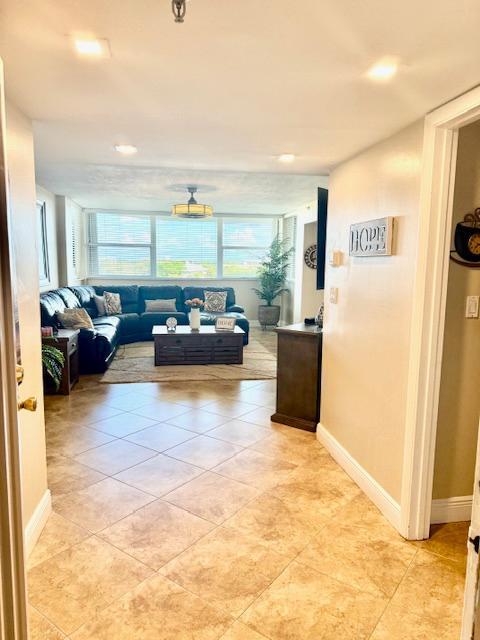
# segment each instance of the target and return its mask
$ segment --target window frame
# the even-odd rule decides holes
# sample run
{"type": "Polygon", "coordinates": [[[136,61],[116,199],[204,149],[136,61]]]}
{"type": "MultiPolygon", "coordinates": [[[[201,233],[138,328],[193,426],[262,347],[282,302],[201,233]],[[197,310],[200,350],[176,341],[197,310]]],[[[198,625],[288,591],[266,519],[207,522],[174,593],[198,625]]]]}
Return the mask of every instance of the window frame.
{"type": "Polygon", "coordinates": [[[86,210],[87,215],[86,234],[87,259],[86,263],[87,269],[87,279],[92,280],[104,279],[113,280],[120,280],[131,279],[139,281],[186,282],[196,281],[201,282],[213,282],[221,280],[257,281],[257,276],[227,276],[223,275],[224,255],[224,249],[267,250],[269,246],[263,247],[236,246],[223,244],[223,229],[224,221],[233,220],[237,222],[252,220],[260,222],[271,221],[272,227],[272,240],[279,230],[280,215],[256,215],[252,214],[234,215],[222,215],[214,216],[217,232],[217,277],[163,277],[156,274],[157,253],[156,236],[156,218],[170,218],[170,214],[162,212],[137,212],[114,210],[86,210]],[[96,213],[135,216],[150,216],[151,231],[150,236],[150,243],[109,243],[97,241],[97,231],[95,223],[96,213]],[[98,274],[98,252],[91,250],[103,246],[113,247],[150,248],[150,275],[118,275],[98,274]],[[92,263],[97,263],[97,268],[92,269],[92,263]]]}

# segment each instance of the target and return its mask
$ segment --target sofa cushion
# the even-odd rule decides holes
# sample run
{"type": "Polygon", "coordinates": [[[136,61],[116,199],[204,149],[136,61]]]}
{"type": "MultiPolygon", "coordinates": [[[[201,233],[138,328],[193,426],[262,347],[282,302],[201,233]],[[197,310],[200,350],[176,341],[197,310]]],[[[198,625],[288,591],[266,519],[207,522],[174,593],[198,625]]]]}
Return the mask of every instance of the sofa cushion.
{"type": "Polygon", "coordinates": [[[137,313],[132,313],[124,314],[126,313],[116,316],[119,320],[119,325],[120,335],[121,339],[125,337],[135,336],[140,334],[141,330],[140,317],[137,313]]]}
{"type": "Polygon", "coordinates": [[[56,316],[57,312],[62,312],[66,309],[66,304],[60,295],[55,291],[40,294],[40,296],[41,325],[46,326],[59,327],[59,322],[56,316]]]}
{"type": "Polygon", "coordinates": [[[139,309],[140,313],[146,312],[145,300],[167,300],[176,299],[176,308],[178,312],[184,312],[184,302],[183,291],[181,287],[173,285],[164,285],[162,286],[140,286],[139,291],[139,309]]]}
{"type": "Polygon", "coordinates": [[[71,289],[65,287],[55,290],[57,294],[61,297],[64,302],[66,307],[71,309],[76,308],[80,308],[81,306],[80,302],[76,295],[75,295],[71,289]]]}
{"type": "Polygon", "coordinates": [[[92,320],[95,329],[96,327],[107,326],[112,327],[117,330],[120,324],[120,320],[119,316],[100,316],[92,320]]]}
{"type": "Polygon", "coordinates": [[[146,336],[150,336],[154,325],[165,325],[168,318],[173,317],[177,319],[178,325],[188,325],[188,318],[187,314],[180,312],[145,312],[140,315],[140,321],[141,333],[146,336]]]}
{"type": "Polygon", "coordinates": [[[85,308],[91,317],[95,317],[98,315],[93,299],[95,292],[94,287],[87,285],[80,286],[73,286],[69,288],[76,296],[80,303],[81,307],[85,308]]]}
{"type": "Polygon", "coordinates": [[[139,313],[139,287],[136,285],[121,285],[117,286],[113,285],[105,285],[103,286],[95,286],[95,292],[99,295],[104,295],[105,291],[113,293],[119,293],[121,302],[122,313],[139,313]]]}
{"type": "Polygon", "coordinates": [[[197,297],[205,301],[205,291],[222,292],[227,292],[226,306],[227,308],[235,304],[235,293],[233,288],[229,287],[217,287],[209,286],[199,287],[189,286],[184,288],[183,292],[185,300],[190,299],[197,297]]]}

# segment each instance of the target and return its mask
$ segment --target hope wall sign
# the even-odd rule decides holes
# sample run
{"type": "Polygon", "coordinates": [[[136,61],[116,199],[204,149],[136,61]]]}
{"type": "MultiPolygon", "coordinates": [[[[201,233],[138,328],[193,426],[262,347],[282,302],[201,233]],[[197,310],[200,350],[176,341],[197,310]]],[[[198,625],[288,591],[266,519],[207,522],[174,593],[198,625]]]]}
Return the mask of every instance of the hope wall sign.
{"type": "Polygon", "coordinates": [[[349,255],[356,257],[392,256],[394,217],[386,217],[350,225],[350,232],[349,255]]]}

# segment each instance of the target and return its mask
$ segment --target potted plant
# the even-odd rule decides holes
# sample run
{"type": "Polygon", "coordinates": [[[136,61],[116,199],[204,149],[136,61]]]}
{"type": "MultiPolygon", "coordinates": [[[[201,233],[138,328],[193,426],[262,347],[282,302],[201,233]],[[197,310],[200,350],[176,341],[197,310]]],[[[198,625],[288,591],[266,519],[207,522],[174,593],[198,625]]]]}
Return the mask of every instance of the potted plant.
{"type": "Polygon", "coordinates": [[[59,389],[62,376],[63,368],[65,361],[63,353],[57,348],[47,344],[42,344],[42,365],[44,373],[52,381],[56,391],[59,389]]]}
{"type": "Polygon", "coordinates": [[[189,317],[190,327],[192,331],[200,331],[200,310],[204,305],[204,301],[199,298],[194,298],[185,301],[185,305],[191,308],[190,309],[189,317]]]}
{"type": "Polygon", "coordinates": [[[259,305],[258,312],[258,316],[260,324],[264,330],[268,326],[277,326],[280,316],[280,306],[272,303],[282,292],[286,291],[285,285],[290,258],[293,251],[293,247],[285,249],[285,240],[281,240],[277,234],[268,250],[258,270],[259,288],[253,289],[259,298],[265,301],[266,305],[259,305]]]}

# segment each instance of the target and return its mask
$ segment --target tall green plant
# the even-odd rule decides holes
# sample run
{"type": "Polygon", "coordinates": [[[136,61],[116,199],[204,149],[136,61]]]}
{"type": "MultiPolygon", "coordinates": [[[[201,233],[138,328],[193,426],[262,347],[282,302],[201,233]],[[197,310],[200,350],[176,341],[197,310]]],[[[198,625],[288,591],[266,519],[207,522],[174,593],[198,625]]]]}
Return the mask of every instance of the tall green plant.
{"type": "Polygon", "coordinates": [[[290,261],[290,257],[294,250],[293,247],[285,249],[286,240],[281,240],[277,234],[272,242],[270,247],[258,270],[259,288],[252,289],[260,299],[265,301],[268,306],[272,306],[273,301],[285,290],[285,284],[287,276],[287,272],[290,261]]]}
{"type": "Polygon", "coordinates": [[[44,372],[51,378],[57,391],[59,390],[62,374],[62,372],[65,361],[63,353],[58,349],[50,345],[42,344],[42,363],[44,372]]]}

